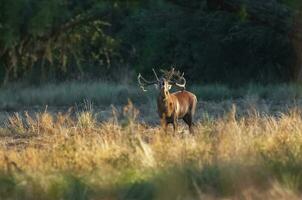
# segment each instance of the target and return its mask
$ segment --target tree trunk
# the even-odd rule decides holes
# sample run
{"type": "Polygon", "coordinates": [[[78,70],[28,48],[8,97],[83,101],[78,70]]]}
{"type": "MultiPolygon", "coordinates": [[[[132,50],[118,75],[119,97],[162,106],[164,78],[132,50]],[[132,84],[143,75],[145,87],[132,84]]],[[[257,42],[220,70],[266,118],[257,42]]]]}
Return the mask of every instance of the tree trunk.
{"type": "Polygon", "coordinates": [[[6,67],[5,68],[5,75],[3,81],[2,86],[7,86],[8,83],[10,79],[12,68],[13,67],[8,66],[6,67]]]}
{"type": "Polygon", "coordinates": [[[298,82],[302,83],[302,6],[300,6],[298,11],[294,18],[293,23],[292,32],[291,30],[290,36],[291,42],[294,50],[295,56],[296,61],[295,59],[293,70],[294,74],[294,78],[296,82],[298,82]]]}
{"type": "Polygon", "coordinates": [[[8,83],[10,79],[12,68],[11,64],[10,63],[10,56],[9,51],[6,51],[0,58],[1,59],[1,63],[4,68],[4,77],[0,77],[4,79],[2,79],[2,83],[0,83],[0,86],[6,86],[8,83]]]}

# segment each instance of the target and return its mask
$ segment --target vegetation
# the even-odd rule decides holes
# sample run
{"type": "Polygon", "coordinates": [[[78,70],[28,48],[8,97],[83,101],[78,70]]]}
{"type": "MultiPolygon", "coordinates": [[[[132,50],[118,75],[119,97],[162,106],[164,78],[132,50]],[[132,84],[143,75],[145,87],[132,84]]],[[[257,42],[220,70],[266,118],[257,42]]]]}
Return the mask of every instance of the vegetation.
{"type": "MultiPolygon", "coordinates": [[[[16,84],[10,87],[0,89],[0,109],[5,110],[17,110],[21,108],[29,108],[37,106],[42,107],[48,106],[65,107],[75,106],[77,104],[81,104],[85,101],[91,102],[92,104],[107,107],[111,105],[119,106],[126,104],[129,99],[137,105],[143,105],[151,103],[155,103],[157,93],[156,89],[150,88],[147,92],[143,93],[137,85],[127,84],[118,84],[100,81],[87,82],[71,81],[73,82],[58,83],[60,84],[51,83],[38,86],[27,86],[25,87],[21,84],[16,84]]],[[[194,85],[188,88],[188,90],[193,92],[198,98],[200,102],[205,101],[241,100],[240,99],[254,98],[261,100],[276,102],[298,102],[302,97],[302,89],[300,84],[277,84],[264,86],[262,85],[250,84],[242,87],[236,88],[229,87],[225,85],[214,84],[212,85],[194,85]]]]}
{"type": "Polygon", "coordinates": [[[0,0],[0,199],[220,199],[300,199],[302,194],[302,90],[301,86],[302,76],[302,4],[300,0],[193,0],[186,2],[179,0],[113,0],[109,1],[101,0],[0,0]],[[188,87],[198,98],[194,135],[190,134],[186,126],[181,126],[176,134],[165,134],[158,125],[155,89],[144,94],[136,84],[136,75],[139,71],[148,79],[153,78],[152,69],[166,69],[172,66],[185,73],[188,87]]]}
{"type": "Polygon", "coordinates": [[[193,82],[229,84],[235,86],[239,83],[259,82],[264,83],[269,83],[295,81],[299,78],[302,57],[299,52],[301,40],[299,2],[295,0],[269,0],[265,2],[250,0],[207,0],[186,2],[166,0],[148,1],[121,1],[71,0],[63,1],[57,0],[29,1],[17,0],[12,3],[4,0],[0,0],[0,78],[5,86],[9,81],[23,80],[36,84],[51,80],[82,79],[97,79],[101,77],[108,79],[119,80],[121,70],[126,73],[136,72],[141,71],[150,73],[151,67],[166,68],[175,65],[187,74],[193,82]]]}
{"type": "Polygon", "coordinates": [[[299,199],[302,191],[301,170],[302,118],[299,110],[293,110],[288,114],[282,114],[278,119],[270,116],[260,117],[257,113],[253,115],[237,118],[235,108],[223,117],[217,120],[203,120],[196,125],[196,135],[189,135],[185,129],[175,135],[165,134],[157,127],[153,127],[135,122],[138,112],[131,103],[123,109],[120,121],[114,116],[106,122],[98,122],[92,110],[80,111],[74,118],[68,113],[54,116],[46,112],[37,114],[33,118],[27,115],[23,118],[18,113],[10,117],[6,125],[1,129],[0,162],[0,196],[4,199],[124,199],[181,199],[194,198],[217,199],[230,198],[253,199],[257,198],[273,199],[277,198],[290,199],[299,199]]]}
{"type": "MultiPolygon", "coordinates": [[[[4,85],[13,80],[27,76],[34,83],[47,80],[47,77],[52,76],[57,79],[63,79],[69,76],[74,78],[80,75],[83,71],[83,64],[88,65],[93,62],[99,62],[101,67],[111,65],[111,58],[116,56],[114,50],[116,43],[114,39],[103,32],[103,27],[111,25],[105,20],[111,6],[119,1],[114,2],[90,0],[92,1],[63,1],[57,0],[29,1],[17,0],[12,3],[4,0],[1,0],[0,31],[1,31],[0,44],[0,61],[1,69],[0,76],[3,80],[4,85]]],[[[94,65],[94,70],[99,70],[94,65]]],[[[89,71],[86,66],[85,72],[89,71]]],[[[128,4],[128,1],[123,2],[128,4]]]]}

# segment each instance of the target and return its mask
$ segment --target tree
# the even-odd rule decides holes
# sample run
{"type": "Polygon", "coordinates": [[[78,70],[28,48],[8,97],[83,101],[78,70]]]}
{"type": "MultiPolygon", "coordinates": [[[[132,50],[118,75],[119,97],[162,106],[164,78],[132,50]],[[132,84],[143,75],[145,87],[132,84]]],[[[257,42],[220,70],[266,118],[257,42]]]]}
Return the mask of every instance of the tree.
{"type": "Polygon", "coordinates": [[[250,19],[257,23],[267,26],[271,27],[278,32],[287,33],[289,39],[290,39],[295,56],[295,60],[292,62],[292,66],[290,66],[292,74],[292,79],[298,82],[302,82],[302,2],[298,0],[286,0],[279,2],[275,0],[264,1],[234,0],[207,0],[207,4],[209,8],[222,9],[231,12],[240,12],[244,7],[246,15],[250,19]]]}
{"type": "Polygon", "coordinates": [[[125,24],[124,32],[122,41],[134,49],[130,62],[140,71],[151,71],[150,68],[169,67],[173,65],[184,71],[191,80],[202,82],[228,83],[235,86],[241,83],[257,81],[264,83],[270,83],[289,80],[289,71],[288,66],[291,61],[292,51],[288,37],[291,15],[290,10],[284,5],[272,0],[264,2],[259,0],[249,0],[199,1],[195,0],[188,2],[177,0],[169,0],[165,1],[157,1],[157,4],[153,4],[140,9],[129,17],[125,24]]]}
{"type": "Polygon", "coordinates": [[[114,2],[91,0],[86,1],[82,0],[39,0],[41,1],[30,0],[26,1],[22,0],[13,0],[15,1],[0,0],[0,65],[2,69],[2,79],[3,85],[7,84],[9,80],[17,78],[25,74],[34,66],[41,68],[41,77],[46,76],[46,66],[57,67],[66,72],[66,65],[73,60],[78,64],[81,58],[83,42],[87,42],[87,38],[92,38],[102,40],[107,37],[102,31],[104,26],[109,26],[109,24],[101,19],[106,17],[105,9],[109,4],[113,4],[114,2]]]}

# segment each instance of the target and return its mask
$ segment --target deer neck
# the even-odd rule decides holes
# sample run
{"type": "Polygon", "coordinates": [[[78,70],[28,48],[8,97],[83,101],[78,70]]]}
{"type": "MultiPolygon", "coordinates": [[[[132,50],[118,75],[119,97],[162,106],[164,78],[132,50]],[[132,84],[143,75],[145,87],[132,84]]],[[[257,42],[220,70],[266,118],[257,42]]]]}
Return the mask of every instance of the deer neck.
{"type": "Polygon", "coordinates": [[[170,95],[169,91],[163,90],[161,90],[160,95],[160,97],[163,102],[167,102],[170,96],[170,95]]]}

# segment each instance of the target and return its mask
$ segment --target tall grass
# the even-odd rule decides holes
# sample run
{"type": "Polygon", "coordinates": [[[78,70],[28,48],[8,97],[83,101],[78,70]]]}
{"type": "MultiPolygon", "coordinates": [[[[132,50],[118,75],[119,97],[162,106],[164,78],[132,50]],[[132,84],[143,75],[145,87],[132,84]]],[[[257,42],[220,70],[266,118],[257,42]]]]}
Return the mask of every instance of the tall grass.
{"type": "Polygon", "coordinates": [[[21,114],[10,117],[5,126],[1,128],[0,153],[0,199],[226,199],[300,199],[302,190],[302,115],[298,109],[293,110],[287,114],[283,114],[278,118],[268,116],[252,115],[238,118],[235,107],[223,117],[215,120],[204,120],[197,123],[195,129],[195,135],[190,135],[186,127],[182,127],[177,134],[163,133],[159,127],[152,127],[137,122],[138,112],[130,102],[121,113],[117,113],[106,121],[98,121],[94,113],[89,109],[72,116],[68,113],[64,114],[52,115],[46,112],[37,113],[35,117],[21,114]]]}

